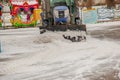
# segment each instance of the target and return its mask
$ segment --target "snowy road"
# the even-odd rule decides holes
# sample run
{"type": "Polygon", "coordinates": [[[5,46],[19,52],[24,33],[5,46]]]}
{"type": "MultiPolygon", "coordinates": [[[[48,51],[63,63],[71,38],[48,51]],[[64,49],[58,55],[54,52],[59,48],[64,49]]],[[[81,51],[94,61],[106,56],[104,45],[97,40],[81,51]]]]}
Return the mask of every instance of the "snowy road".
{"type": "Polygon", "coordinates": [[[95,38],[104,39],[114,40],[119,41],[120,39],[120,26],[110,26],[112,27],[101,30],[90,31],[90,35],[95,38]]]}
{"type": "Polygon", "coordinates": [[[119,26],[115,27],[111,26],[109,26],[105,28],[88,27],[88,33],[87,41],[85,42],[74,43],[67,41],[62,38],[62,34],[61,32],[57,32],[53,33],[54,32],[48,32],[44,34],[40,35],[39,36],[39,32],[38,28],[34,28],[22,29],[0,31],[0,39],[2,43],[3,52],[0,55],[0,80],[120,80],[120,73],[119,75],[120,69],[120,46],[119,41],[120,37],[120,30],[119,26]],[[112,37],[115,35],[117,37],[112,37]]]}

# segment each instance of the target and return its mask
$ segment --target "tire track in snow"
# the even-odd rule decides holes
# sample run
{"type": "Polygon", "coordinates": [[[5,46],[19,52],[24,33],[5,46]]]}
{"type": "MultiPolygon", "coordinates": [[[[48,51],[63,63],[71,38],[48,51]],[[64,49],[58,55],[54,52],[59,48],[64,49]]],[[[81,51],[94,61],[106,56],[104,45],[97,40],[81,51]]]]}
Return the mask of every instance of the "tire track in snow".
{"type": "MultiPolygon", "coordinates": [[[[14,70],[18,69],[16,68],[21,68],[23,66],[31,64],[37,62],[35,61],[39,61],[43,59],[44,59],[44,57],[41,59],[39,59],[40,55],[37,51],[37,53],[35,52],[33,52],[37,54],[34,54],[26,55],[27,58],[25,58],[25,55],[23,59],[17,60],[12,62],[12,64],[8,64],[9,66],[2,69],[2,71],[0,71],[0,73],[5,73],[10,72],[15,73],[14,70]],[[23,63],[23,61],[26,62],[28,63],[23,63]],[[16,64],[16,62],[18,63],[20,64],[16,64]]],[[[81,66],[77,66],[81,64],[79,61],[75,61],[73,62],[68,64],[64,63],[67,65],[61,66],[56,67],[58,68],[53,67],[55,68],[49,70],[49,69],[45,71],[39,71],[41,72],[37,74],[40,75],[40,73],[42,73],[41,76],[41,79],[43,77],[44,78],[50,75],[53,76],[57,74],[60,74],[65,73],[65,74],[70,71],[72,70],[70,69],[76,69],[76,68],[81,66]],[[47,75],[42,75],[45,74],[47,75]]],[[[42,53],[45,55],[49,53],[52,53],[50,52],[45,53],[47,52],[44,53],[46,54],[42,53]]],[[[34,75],[32,76],[40,77],[40,76],[34,75]]],[[[50,64],[55,64],[53,63],[47,63],[50,64]]],[[[50,65],[46,65],[44,66],[48,66],[50,65]]],[[[30,77],[33,75],[28,76],[30,77]]],[[[39,69],[39,66],[38,67],[39,69]]]]}
{"type": "MultiPolygon", "coordinates": [[[[96,55],[92,57],[93,56],[89,56],[96,54],[93,52],[94,54],[91,54],[88,50],[91,50],[93,48],[86,48],[86,47],[81,49],[73,47],[79,47],[76,43],[77,46],[70,45],[66,45],[64,48],[68,47],[67,48],[67,50],[63,51],[67,53],[68,51],[73,52],[75,52],[75,50],[83,50],[87,49],[87,51],[90,54],[85,54],[78,57],[76,55],[77,59],[78,60],[73,60],[61,62],[63,63],[61,64],[59,59],[53,62],[51,61],[45,61],[44,63],[44,59],[49,58],[48,60],[49,60],[52,58],[50,57],[55,58],[56,55],[59,50],[62,50],[59,48],[59,44],[56,44],[55,48],[56,47],[60,49],[54,50],[50,50],[41,54],[40,51],[36,51],[32,52],[31,53],[26,55],[22,55],[21,58],[12,61],[6,62],[4,63],[7,65],[4,65],[0,66],[0,69],[2,69],[0,73],[2,73],[6,75],[0,78],[2,80],[53,80],[57,79],[66,80],[71,80],[71,79],[75,80],[76,76],[79,77],[80,77],[80,74],[88,70],[91,70],[89,69],[96,66],[97,65],[98,67],[98,64],[94,65],[90,67],[88,66],[92,64],[87,63],[90,62],[91,58],[93,60],[97,63],[97,61],[100,61],[102,64],[104,60],[103,59],[107,62],[109,59],[103,58],[104,59],[99,58],[101,56],[97,56],[97,58],[96,57],[96,55]],[[31,72],[22,70],[20,70],[24,72],[20,72],[19,73],[20,69],[24,69],[25,66],[26,68],[25,69],[32,67],[37,69],[36,70],[31,72]],[[79,73],[76,73],[77,69],[81,69],[79,73]],[[40,69],[43,67],[47,67],[47,69],[40,69]],[[73,51],[70,47],[67,46],[72,46],[73,48],[73,51]],[[96,59],[101,59],[99,60],[96,61],[96,59]],[[57,52],[54,54],[52,53],[57,52]],[[35,63],[38,62],[39,64],[35,63]],[[19,70],[18,71],[18,72],[15,71],[19,70]],[[38,65],[33,65],[36,64],[38,65]],[[87,56],[85,55],[89,55],[87,56]],[[50,54],[51,53],[53,54],[50,54]],[[59,64],[56,64],[57,63],[59,64]]],[[[109,50],[109,48],[102,48],[103,49],[109,50]]],[[[99,49],[98,48],[95,52],[97,53],[99,49]]],[[[57,36],[59,33],[57,34],[53,34],[57,36]]],[[[105,51],[106,52],[102,51],[102,52],[107,53],[109,53],[105,51]]],[[[62,34],[60,32],[60,35],[59,36],[62,34]]],[[[108,47],[110,45],[106,46],[108,47]]],[[[101,49],[101,47],[99,48],[101,49]]],[[[110,54],[112,54],[111,52],[110,54]]],[[[59,56],[58,54],[57,56],[59,56]]],[[[108,56],[107,58],[109,58],[108,56]]],[[[116,49],[116,46],[115,47],[116,49]]]]}
{"type": "Polygon", "coordinates": [[[31,53],[23,55],[22,56],[24,57],[19,58],[15,60],[15,59],[12,61],[6,62],[6,65],[1,65],[0,68],[0,73],[2,73],[6,74],[7,72],[11,72],[15,70],[13,69],[19,68],[25,65],[33,63],[37,60],[39,61],[41,59],[37,58],[40,57],[37,55],[39,55],[37,51],[37,53],[35,52],[31,52],[31,53]],[[34,54],[33,55],[33,53],[34,53],[34,54]],[[25,63],[26,62],[28,63],[25,63]],[[18,64],[17,65],[17,63],[18,63],[18,64]],[[8,66],[7,67],[7,65],[8,65],[8,66]]]}
{"type": "MultiPolygon", "coordinates": [[[[82,65],[83,64],[79,61],[81,60],[77,60],[75,61],[66,63],[65,62],[63,66],[57,66],[53,65],[55,66],[51,69],[45,70],[38,72],[36,73],[38,74],[34,73],[32,75],[30,74],[27,75],[27,73],[24,78],[23,75],[19,78],[15,78],[15,79],[20,80],[40,80],[38,79],[45,80],[50,79],[51,80],[56,79],[60,77],[60,75],[64,75],[62,76],[67,75],[71,75],[72,73],[72,76],[74,72],[77,68],[84,67],[86,66],[82,65]]],[[[50,67],[52,66],[49,65],[44,65],[50,67]]],[[[71,76],[66,76],[69,77],[71,76]]]]}

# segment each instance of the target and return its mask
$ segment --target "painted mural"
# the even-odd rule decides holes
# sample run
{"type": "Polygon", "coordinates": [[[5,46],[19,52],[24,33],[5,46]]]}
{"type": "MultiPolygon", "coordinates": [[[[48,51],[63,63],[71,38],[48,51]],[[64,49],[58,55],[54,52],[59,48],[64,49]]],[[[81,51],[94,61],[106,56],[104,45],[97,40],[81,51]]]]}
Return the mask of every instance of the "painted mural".
{"type": "Polygon", "coordinates": [[[112,20],[114,17],[114,9],[102,8],[98,8],[97,11],[98,17],[98,21],[101,20],[99,21],[104,20],[112,20]]]}
{"type": "Polygon", "coordinates": [[[11,0],[11,2],[10,0],[11,4],[10,8],[12,17],[10,21],[14,27],[29,27],[27,26],[31,27],[36,25],[37,24],[37,20],[35,18],[34,14],[36,13],[35,10],[36,9],[38,9],[39,5],[37,1],[38,0],[11,0]]]}
{"type": "Polygon", "coordinates": [[[84,24],[89,23],[97,23],[97,11],[94,7],[93,9],[87,10],[83,10],[82,12],[83,16],[82,14],[83,23],[86,23],[84,24]]]}
{"type": "Polygon", "coordinates": [[[94,6],[94,8],[90,10],[85,9],[85,11],[83,8],[82,13],[80,11],[80,14],[82,14],[82,22],[86,24],[93,23],[102,22],[109,21],[120,20],[120,6],[119,4],[118,8],[110,9],[104,6],[94,6]]]}

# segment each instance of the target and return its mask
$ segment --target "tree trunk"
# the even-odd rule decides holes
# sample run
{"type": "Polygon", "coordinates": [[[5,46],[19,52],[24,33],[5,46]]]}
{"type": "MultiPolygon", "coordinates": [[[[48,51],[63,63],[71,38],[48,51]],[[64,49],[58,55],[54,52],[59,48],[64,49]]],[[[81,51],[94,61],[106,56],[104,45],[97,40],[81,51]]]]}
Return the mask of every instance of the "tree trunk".
{"type": "Polygon", "coordinates": [[[106,0],[107,6],[108,8],[115,7],[115,0],[106,0]]]}
{"type": "Polygon", "coordinates": [[[91,9],[92,7],[92,0],[88,0],[86,5],[87,9],[91,9]]]}

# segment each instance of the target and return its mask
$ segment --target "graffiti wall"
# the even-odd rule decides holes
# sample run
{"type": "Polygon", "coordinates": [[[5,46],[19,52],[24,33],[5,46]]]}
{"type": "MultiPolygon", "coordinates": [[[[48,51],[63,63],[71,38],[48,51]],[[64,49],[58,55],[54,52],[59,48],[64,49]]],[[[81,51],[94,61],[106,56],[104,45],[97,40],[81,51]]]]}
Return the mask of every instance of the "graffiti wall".
{"type": "Polygon", "coordinates": [[[2,12],[3,6],[4,5],[0,4],[0,27],[2,27],[2,12]]]}
{"type": "Polygon", "coordinates": [[[83,23],[96,23],[97,21],[97,13],[96,9],[92,9],[90,10],[83,10],[82,14],[84,15],[82,15],[83,23]]]}
{"type": "Polygon", "coordinates": [[[115,19],[120,19],[120,4],[119,4],[115,6],[117,7],[116,8],[114,12],[115,13],[114,16],[115,19]]]}
{"type": "Polygon", "coordinates": [[[101,20],[110,20],[114,18],[114,9],[101,8],[98,8],[97,11],[98,17],[98,21],[101,20]]]}
{"type": "Polygon", "coordinates": [[[99,6],[93,7],[96,9],[86,10],[82,10],[82,19],[83,23],[87,24],[90,23],[95,23],[100,22],[104,21],[102,22],[109,21],[120,20],[120,5],[114,9],[109,9],[106,7],[101,7],[103,6],[97,7],[99,6]]]}
{"type": "Polygon", "coordinates": [[[115,19],[120,19],[120,10],[115,10],[115,16],[114,14],[115,18],[114,16],[115,19]]]}

